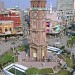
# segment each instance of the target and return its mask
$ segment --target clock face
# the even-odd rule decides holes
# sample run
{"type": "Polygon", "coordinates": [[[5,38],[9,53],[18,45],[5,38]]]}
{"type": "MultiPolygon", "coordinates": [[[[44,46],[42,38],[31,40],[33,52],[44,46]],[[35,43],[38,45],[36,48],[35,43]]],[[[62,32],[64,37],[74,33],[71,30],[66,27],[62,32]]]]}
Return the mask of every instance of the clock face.
{"type": "Polygon", "coordinates": [[[33,17],[36,18],[37,18],[38,13],[37,12],[33,12],[33,17]]]}
{"type": "Polygon", "coordinates": [[[43,11],[42,15],[44,18],[45,15],[43,11]]]}
{"type": "Polygon", "coordinates": [[[38,16],[37,15],[36,11],[34,14],[34,17],[38,16]]]}
{"type": "Polygon", "coordinates": [[[46,13],[42,12],[42,18],[45,18],[45,14],[46,13]]]}

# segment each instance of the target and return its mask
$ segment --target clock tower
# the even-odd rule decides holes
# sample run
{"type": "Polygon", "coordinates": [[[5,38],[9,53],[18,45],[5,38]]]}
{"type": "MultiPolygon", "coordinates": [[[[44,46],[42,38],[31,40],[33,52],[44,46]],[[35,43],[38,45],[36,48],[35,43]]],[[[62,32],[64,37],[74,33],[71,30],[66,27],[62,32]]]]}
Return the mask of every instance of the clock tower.
{"type": "Polygon", "coordinates": [[[41,61],[42,59],[46,59],[47,57],[47,49],[46,36],[45,30],[46,28],[46,0],[31,0],[30,3],[31,1],[30,15],[30,56],[31,60],[36,60],[41,61]]]}

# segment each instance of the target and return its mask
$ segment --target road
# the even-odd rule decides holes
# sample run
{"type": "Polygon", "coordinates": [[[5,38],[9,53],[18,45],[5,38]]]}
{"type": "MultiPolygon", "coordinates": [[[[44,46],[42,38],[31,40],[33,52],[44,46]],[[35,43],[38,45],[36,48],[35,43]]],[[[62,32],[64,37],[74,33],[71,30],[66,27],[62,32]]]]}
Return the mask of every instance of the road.
{"type": "Polygon", "coordinates": [[[62,35],[60,39],[60,35],[59,37],[51,37],[49,36],[47,40],[48,40],[48,45],[53,46],[55,46],[57,42],[58,43],[60,44],[57,44],[58,48],[59,47],[65,46],[65,49],[73,53],[74,53],[75,56],[75,45],[72,50],[71,48],[67,46],[67,41],[71,38],[69,37],[65,35],[66,36],[62,35]]]}
{"type": "Polygon", "coordinates": [[[10,41],[4,42],[5,41],[0,41],[0,55],[1,55],[7,51],[12,47],[13,49],[13,47],[17,47],[22,44],[22,41],[16,40],[14,44],[11,43],[14,41],[10,41]]]}
{"type": "MultiPolygon", "coordinates": [[[[12,41],[10,41],[4,42],[0,41],[0,55],[4,53],[10,49],[12,47],[17,47],[22,44],[26,44],[27,45],[28,44],[28,40],[27,39],[23,39],[22,35],[21,37],[20,37],[14,41],[15,43],[13,46],[12,41]]],[[[48,45],[53,46],[55,46],[57,42],[58,43],[60,44],[56,45],[60,47],[65,46],[67,50],[73,52],[75,55],[75,50],[74,52],[75,48],[75,46],[73,50],[70,50],[72,49],[66,46],[67,42],[67,40],[71,39],[67,36],[62,35],[60,39],[60,35],[59,37],[52,37],[54,36],[50,37],[49,35],[47,41],[48,45]]]]}

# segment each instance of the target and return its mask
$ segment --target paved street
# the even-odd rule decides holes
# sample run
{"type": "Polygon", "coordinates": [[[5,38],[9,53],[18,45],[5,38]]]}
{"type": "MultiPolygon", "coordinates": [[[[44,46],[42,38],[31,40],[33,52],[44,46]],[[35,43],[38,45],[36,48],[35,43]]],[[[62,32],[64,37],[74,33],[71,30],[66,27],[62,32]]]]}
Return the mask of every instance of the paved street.
{"type": "MultiPolygon", "coordinates": [[[[7,51],[12,47],[17,47],[21,44],[28,44],[27,40],[26,40],[21,37],[20,36],[19,40],[17,39],[15,40],[15,44],[13,45],[14,44],[10,44],[14,41],[10,41],[4,42],[0,41],[0,55],[7,51]]],[[[47,40],[48,44],[48,45],[53,46],[57,45],[58,47],[65,46],[67,50],[68,49],[70,52],[71,48],[68,48],[66,45],[68,38],[69,40],[68,36],[66,36],[62,35],[60,39],[60,37],[52,37],[54,36],[50,37],[50,35],[49,35],[47,40]]]]}
{"type": "Polygon", "coordinates": [[[54,46],[56,42],[59,42],[59,45],[57,46],[64,46],[65,44],[65,47],[68,39],[69,39],[68,36],[66,36],[62,35],[60,39],[60,37],[52,37],[48,38],[48,44],[52,46],[53,45],[54,46]]]}
{"type": "Polygon", "coordinates": [[[18,57],[18,63],[23,65],[27,67],[35,67],[40,69],[45,68],[53,68],[57,66],[60,60],[61,62],[62,60],[62,65],[64,65],[66,63],[56,55],[52,54],[54,53],[48,52],[48,56],[51,56],[52,57],[50,62],[45,62],[47,61],[43,62],[39,62],[37,61],[35,62],[31,61],[27,55],[26,56],[25,52],[20,52],[20,55],[18,57]],[[58,60],[59,60],[59,61],[58,62],[58,60]]]}
{"type": "Polygon", "coordinates": [[[70,47],[67,47],[67,40],[71,39],[67,36],[62,35],[60,39],[60,35],[59,37],[50,37],[50,36],[49,34],[48,41],[48,45],[52,46],[56,46],[60,47],[65,46],[66,50],[70,51],[75,54],[75,47],[73,47],[73,51],[70,47]],[[57,44],[56,45],[56,43],[57,43],[57,44]]]}
{"type": "Polygon", "coordinates": [[[19,41],[17,41],[16,39],[14,44],[11,43],[14,41],[10,41],[4,42],[5,41],[0,41],[0,55],[4,53],[10,49],[12,46],[12,48],[15,47],[15,48],[19,46],[21,43],[22,45],[22,41],[17,40],[19,41]]]}

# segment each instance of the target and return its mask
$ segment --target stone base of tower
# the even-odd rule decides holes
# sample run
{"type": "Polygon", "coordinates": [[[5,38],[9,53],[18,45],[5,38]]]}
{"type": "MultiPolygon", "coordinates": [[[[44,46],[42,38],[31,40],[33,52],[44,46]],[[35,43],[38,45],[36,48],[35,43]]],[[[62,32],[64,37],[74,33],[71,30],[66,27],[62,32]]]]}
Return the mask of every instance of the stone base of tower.
{"type": "Polygon", "coordinates": [[[34,46],[30,46],[30,59],[33,61],[42,61],[46,59],[47,59],[47,46],[36,46],[38,47],[34,46]]]}

